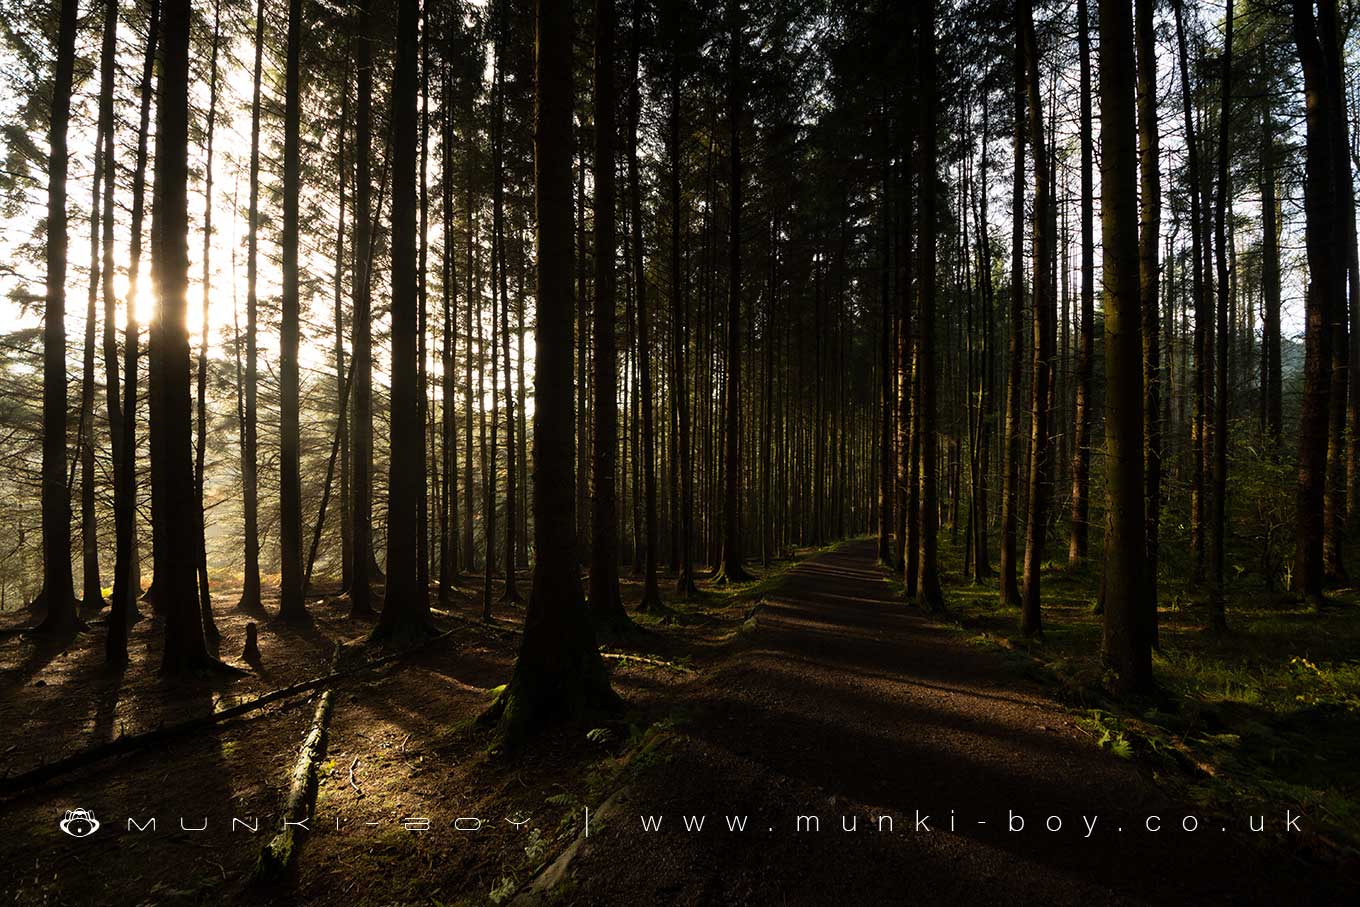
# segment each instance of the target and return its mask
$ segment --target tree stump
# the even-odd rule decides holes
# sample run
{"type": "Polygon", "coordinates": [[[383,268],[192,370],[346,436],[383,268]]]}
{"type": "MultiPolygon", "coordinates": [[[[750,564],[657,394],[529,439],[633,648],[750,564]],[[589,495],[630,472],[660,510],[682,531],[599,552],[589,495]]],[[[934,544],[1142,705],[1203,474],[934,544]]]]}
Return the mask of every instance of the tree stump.
{"type": "Polygon", "coordinates": [[[257,641],[257,627],[256,622],[252,621],[247,623],[246,628],[246,640],[242,656],[242,660],[248,664],[257,665],[260,663],[261,659],[257,641]]]}

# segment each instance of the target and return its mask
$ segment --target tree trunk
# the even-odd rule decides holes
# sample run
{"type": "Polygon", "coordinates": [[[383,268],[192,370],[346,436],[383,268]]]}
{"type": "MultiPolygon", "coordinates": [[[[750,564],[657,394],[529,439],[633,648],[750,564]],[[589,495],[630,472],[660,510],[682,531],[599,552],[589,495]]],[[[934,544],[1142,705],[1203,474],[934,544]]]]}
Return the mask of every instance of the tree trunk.
{"type": "Polygon", "coordinates": [[[373,85],[373,70],[371,40],[372,23],[369,3],[359,5],[355,59],[356,75],[354,230],[351,252],[352,262],[352,340],[351,379],[353,383],[350,438],[351,446],[351,512],[353,545],[352,564],[353,577],[350,586],[350,617],[367,618],[375,614],[372,603],[373,563],[372,517],[373,429],[371,287],[369,248],[372,242],[371,177],[371,109],[373,85]]]}
{"type": "Polygon", "coordinates": [[[71,103],[77,15],[77,0],[61,0],[49,132],[46,293],[43,335],[42,480],[41,496],[44,579],[42,595],[48,610],[38,629],[60,633],[72,632],[81,626],[74,591],[71,558],[71,510],[66,478],[67,436],[67,394],[65,317],[68,240],[66,203],[68,169],[67,137],[71,103]]]}
{"type": "Polygon", "coordinates": [[[917,589],[907,590],[920,606],[934,611],[944,606],[937,559],[938,505],[938,466],[935,334],[936,257],[937,129],[936,118],[938,75],[935,69],[935,0],[926,0],[920,11],[919,90],[918,172],[920,179],[920,234],[917,286],[920,323],[919,342],[920,404],[920,486],[920,563],[917,589]]]}
{"type": "Polygon", "coordinates": [[[536,221],[538,229],[534,449],[535,566],[521,646],[512,679],[484,718],[500,723],[501,745],[513,751],[545,720],[555,715],[574,717],[619,707],[584,610],[576,554],[573,474],[572,185],[571,171],[572,41],[571,5],[540,0],[535,4],[537,121],[535,133],[536,221]]]}
{"type": "MultiPolygon", "coordinates": [[[[1089,496],[1093,395],[1092,380],[1094,356],[1094,276],[1093,143],[1089,25],[1090,17],[1087,0],[1078,0],[1078,53],[1080,72],[1080,131],[1081,153],[1080,207],[1081,253],[1082,257],[1076,381],[1071,497],[1071,524],[1068,561],[1072,566],[1089,556],[1089,496]]],[[[1157,163],[1154,145],[1153,166],[1157,163]]]]}
{"type": "Polygon", "coordinates": [[[392,123],[392,158],[391,301],[392,340],[390,442],[388,494],[386,590],[382,612],[372,638],[395,643],[403,643],[430,633],[427,590],[419,587],[418,549],[418,510],[424,459],[424,431],[419,404],[417,349],[419,305],[417,238],[417,141],[419,3],[415,0],[401,0],[398,10],[397,39],[391,99],[392,123]]]}
{"type": "Polygon", "coordinates": [[[1041,568],[1047,531],[1047,517],[1052,481],[1052,403],[1051,388],[1055,354],[1056,308],[1054,276],[1056,247],[1052,179],[1048,157],[1043,152],[1045,138],[1039,89],[1039,64],[1031,1],[1021,0],[1022,19],[1021,26],[1026,75],[1030,142],[1035,147],[1034,260],[1034,302],[1031,403],[1031,445],[1028,506],[1023,576],[1021,629],[1026,636],[1042,636],[1040,605],[1041,568]]]}
{"type": "Polygon", "coordinates": [[[681,241],[683,211],[681,191],[681,157],[680,140],[682,125],[680,55],[678,23],[673,23],[670,69],[669,152],[670,162],[672,337],[674,368],[673,381],[677,412],[680,497],[680,547],[676,591],[683,599],[697,593],[693,577],[694,513],[692,455],[688,390],[687,352],[689,345],[688,285],[685,278],[681,241]]]}
{"type": "Polygon", "coordinates": [[[279,367],[280,373],[280,519],[281,579],[280,618],[287,620],[306,619],[303,583],[300,457],[299,369],[300,311],[298,252],[300,160],[300,56],[302,0],[290,0],[289,5],[285,91],[283,184],[282,285],[282,314],[279,367]]]}
{"type": "Polygon", "coordinates": [[[641,2],[633,0],[630,44],[629,143],[628,171],[630,184],[633,267],[637,317],[637,358],[639,366],[639,379],[644,507],[644,587],[639,607],[641,611],[657,610],[663,605],[657,579],[658,564],[657,499],[650,326],[647,303],[641,196],[642,188],[639,174],[638,137],[641,108],[639,65],[641,41],[641,2]]]}
{"type": "MultiPolygon", "coordinates": [[[[127,307],[124,349],[124,399],[120,415],[122,420],[121,444],[124,454],[120,469],[114,472],[120,493],[115,498],[116,548],[113,602],[123,604],[111,608],[105,655],[107,665],[116,666],[126,664],[128,625],[138,618],[136,602],[140,589],[140,576],[136,534],[136,404],[139,334],[136,303],[139,280],[152,81],[159,30],[160,0],[152,0],[149,12],[148,31],[140,88],[140,120],[133,176],[127,307]]],[[[110,179],[107,191],[112,192],[113,183],[110,179]]],[[[106,322],[106,332],[112,327],[106,322]]]]}
{"type": "Polygon", "coordinates": [[[1151,685],[1150,637],[1145,619],[1146,566],[1142,372],[1139,366],[1144,354],[1141,337],[1137,173],[1133,40],[1128,4],[1119,0],[1100,0],[1100,48],[1099,52],[1102,162],[1101,173],[1106,374],[1112,378],[1107,389],[1106,454],[1111,469],[1107,483],[1107,514],[1105,546],[1103,653],[1121,693],[1144,691],[1151,685]]]}
{"type": "MultiPolygon", "coordinates": [[[[1224,593],[1225,569],[1228,419],[1229,395],[1229,360],[1232,352],[1229,333],[1229,308],[1232,296],[1229,278],[1227,232],[1227,207],[1231,191],[1229,178],[1230,156],[1229,131],[1231,116],[1231,73],[1233,26],[1233,1],[1227,0],[1222,76],[1218,152],[1218,191],[1215,216],[1215,239],[1218,289],[1216,382],[1213,437],[1213,483],[1212,508],[1210,626],[1217,631],[1226,630],[1224,593]]],[[[1337,478],[1344,479],[1344,454],[1337,436],[1337,463],[1343,467],[1337,478]]],[[[1338,492],[1340,505],[1344,508],[1344,486],[1338,492]]],[[[1343,426],[1342,413],[1338,412],[1337,427],[1343,426]]],[[[1334,562],[1339,569],[1339,551],[1334,562]]],[[[1340,392],[1344,399],[1344,384],[1340,392]]]]}
{"type": "MultiPolygon", "coordinates": [[[[496,75],[496,116],[493,144],[494,163],[493,244],[499,249],[496,259],[498,266],[497,276],[500,301],[500,333],[503,361],[506,463],[506,496],[504,557],[505,585],[502,600],[513,602],[523,601],[515,583],[515,536],[517,528],[517,451],[515,439],[515,399],[511,384],[511,374],[507,261],[504,219],[504,148],[506,127],[503,66],[498,37],[496,75]]],[[[493,310],[493,346],[495,342],[495,314],[493,310]]],[[[496,380],[493,368],[493,386],[496,380]]]]}
{"type": "Polygon", "coordinates": [[[728,107],[730,138],[730,224],[729,237],[730,249],[725,370],[724,492],[721,561],[718,576],[720,582],[741,582],[750,579],[743,562],[741,527],[741,471],[740,442],[741,334],[740,330],[742,287],[741,230],[742,194],[741,119],[744,101],[744,75],[741,65],[741,50],[745,39],[742,29],[740,0],[729,0],[726,13],[729,35],[728,72],[728,107]]]}
{"type": "Polygon", "coordinates": [[[1138,146],[1141,203],[1139,229],[1139,291],[1142,334],[1143,424],[1143,461],[1145,498],[1146,546],[1144,601],[1139,604],[1147,645],[1157,645],[1158,574],[1162,460],[1161,385],[1161,354],[1159,296],[1159,262],[1161,218],[1161,187],[1159,163],[1159,130],[1157,110],[1157,69],[1154,0],[1137,0],[1135,5],[1136,91],[1138,146]]]}
{"type": "Polygon", "coordinates": [[[1192,471],[1190,484],[1191,512],[1192,583],[1199,583],[1203,577],[1204,558],[1205,462],[1206,442],[1205,422],[1207,406],[1206,391],[1208,368],[1205,344],[1208,322],[1204,283],[1204,253],[1202,243],[1203,231],[1200,188],[1201,184],[1198,144],[1192,107],[1193,98],[1189,76],[1189,62],[1182,0],[1173,2],[1179,53],[1179,64],[1184,117],[1185,141],[1191,214],[1193,303],[1195,318],[1193,346],[1195,359],[1194,385],[1195,409],[1192,419],[1192,471]]]}
{"type": "Polygon", "coordinates": [[[186,320],[188,278],[187,213],[190,0],[165,0],[160,47],[152,230],[153,268],[157,307],[151,331],[150,420],[153,520],[162,526],[154,551],[156,599],[166,618],[163,672],[180,674],[220,664],[209,656],[205,643],[197,585],[197,509],[182,504],[193,499],[195,489],[189,380],[190,358],[186,320]]]}
{"type": "Polygon", "coordinates": [[[616,288],[615,115],[617,96],[615,84],[615,9],[613,0],[596,0],[595,13],[594,109],[595,129],[594,172],[595,292],[593,334],[594,359],[593,384],[594,395],[593,418],[591,551],[589,603],[590,613],[597,626],[614,632],[626,628],[629,621],[622,607],[618,578],[618,522],[616,501],[618,444],[616,288]]]}
{"type": "Polygon", "coordinates": [[[204,503],[206,446],[207,442],[207,384],[211,286],[210,251],[212,232],[213,142],[215,129],[220,35],[220,0],[214,0],[214,25],[210,66],[209,106],[207,120],[205,176],[205,211],[203,233],[203,257],[201,311],[202,332],[197,369],[197,412],[198,420],[195,456],[195,500],[197,508],[197,567],[200,605],[205,635],[214,645],[220,637],[212,612],[206,548],[206,524],[204,503]]]}
{"type": "Polygon", "coordinates": [[[440,518],[439,604],[443,609],[449,606],[452,587],[459,572],[458,541],[458,462],[456,428],[455,348],[456,344],[454,331],[457,271],[455,248],[453,197],[453,87],[448,68],[452,63],[446,63],[442,88],[442,138],[441,157],[443,254],[442,259],[442,307],[443,335],[441,371],[442,385],[442,469],[445,481],[440,518]]]}
{"type": "Polygon", "coordinates": [[[1022,453],[1021,396],[1023,392],[1024,253],[1025,165],[1025,69],[1020,36],[1017,32],[1014,65],[1014,123],[1013,146],[1011,277],[1008,326],[1008,365],[1006,410],[1004,428],[1003,473],[999,581],[1001,602],[1004,607],[1018,607],[1020,603],[1016,558],[1019,503],[1021,493],[1020,468],[1022,453]]]}
{"type": "Polygon", "coordinates": [[[1281,286],[1279,244],[1279,202],[1277,196],[1278,183],[1272,105],[1267,97],[1264,102],[1261,177],[1263,236],[1262,278],[1263,284],[1263,365],[1262,390],[1264,397],[1264,425],[1267,443],[1272,456],[1278,456],[1283,431],[1281,355],[1281,286]]]}
{"type": "MultiPolygon", "coordinates": [[[[1333,122],[1328,103],[1328,80],[1332,77],[1311,1],[1293,0],[1293,31],[1304,75],[1306,117],[1305,212],[1307,220],[1306,243],[1309,272],[1306,307],[1304,385],[1298,433],[1298,482],[1296,496],[1296,550],[1292,581],[1294,592],[1317,604],[1322,600],[1324,569],[1324,496],[1328,438],[1328,419],[1332,361],[1332,322],[1344,296],[1337,241],[1333,122]]],[[[1335,14],[1335,2],[1323,0],[1321,10],[1335,14]]]]}

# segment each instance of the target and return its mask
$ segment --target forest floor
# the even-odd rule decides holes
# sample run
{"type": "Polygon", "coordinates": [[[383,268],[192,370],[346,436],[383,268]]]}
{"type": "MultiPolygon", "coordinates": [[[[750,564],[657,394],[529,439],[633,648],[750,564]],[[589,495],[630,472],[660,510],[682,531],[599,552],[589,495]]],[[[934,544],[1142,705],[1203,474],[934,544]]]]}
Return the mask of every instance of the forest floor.
{"type": "MultiPolygon", "coordinates": [[[[436,621],[452,634],[416,654],[338,683],[314,819],[290,880],[269,888],[244,884],[288,789],[288,775],[311,719],[312,692],[269,706],[254,716],[80,770],[0,801],[0,887],[14,903],[142,904],[246,902],[280,904],[617,903],[828,903],[848,896],[960,902],[1177,901],[1225,897],[1274,903],[1345,896],[1348,870],[1319,852],[1311,833],[1284,835],[1284,800],[1235,803],[1177,779],[1208,772],[1164,763],[1143,718],[1091,698],[1076,646],[1092,642],[1081,607],[1081,576],[1050,587],[1057,600],[1044,647],[1021,648],[1007,636],[1014,618],[952,578],[945,619],[903,607],[896,584],[875,564],[873,542],[857,541],[775,565],[751,583],[676,602],[674,623],[648,622],[626,650],[608,646],[614,682],[629,704],[626,720],[595,729],[558,727],[512,764],[487,758],[488,734],[473,721],[511,672],[522,609],[498,602],[491,626],[480,623],[480,578],[472,577],[436,621]],[[78,806],[93,811],[106,827],[87,840],[63,836],[56,820],[78,806]],[[262,817],[260,834],[230,827],[232,817],[262,817]],[[1249,816],[1265,815],[1266,832],[1249,833],[1249,816]],[[156,832],[126,830],[155,815],[156,832]],[[1200,830],[1179,830],[1191,814],[1200,830]],[[1145,830],[1155,814],[1163,831],[1145,830]]],[[[64,645],[0,635],[0,774],[13,775],[78,749],[230,704],[326,671],[337,641],[363,654],[367,625],[348,620],[345,603],[315,601],[307,628],[260,621],[263,668],[236,680],[171,685],[158,677],[159,621],[142,621],[132,631],[132,666],[117,676],[103,671],[101,628],[64,645]]],[[[223,656],[239,653],[247,617],[230,608],[235,592],[217,593],[223,656]]],[[[625,603],[641,596],[636,577],[625,575],[625,603]]]]}

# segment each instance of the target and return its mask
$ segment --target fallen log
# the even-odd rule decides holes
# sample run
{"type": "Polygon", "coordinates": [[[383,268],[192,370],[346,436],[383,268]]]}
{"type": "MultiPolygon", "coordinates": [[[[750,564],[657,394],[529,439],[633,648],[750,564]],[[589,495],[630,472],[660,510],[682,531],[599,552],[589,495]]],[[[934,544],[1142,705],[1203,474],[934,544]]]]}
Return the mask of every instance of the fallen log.
{"type": "Polygon", "coordinates": [[[68,772],[114,756],[132,752],[151,744],[156,744],[252,713],[271,703],[338,682],[412,654],[450,636],[456,629],[450,629],[407,649],[371,660],[355,667],[339,670],[266,693],[250,701],[176,723],[121,737],[16,775],[0,778],[0,795],[9,795],[36,785],[68,772]]]}
{"type": "Polygon", "coordinates": [[[292,771],[289,792],[282,811],[282,828],[263,849],[251,875],[251,882],[264,882],[278,879],[288,871],[292,864],[298,842],[298,832],[307,830],[301,824],[310,817],[315,803],[318,780],[318,767],[325,758],[327,742],[327,730],[333,702],[333,689],[327,689],[320,696],[309,731],[300,750],[292,771]]]}

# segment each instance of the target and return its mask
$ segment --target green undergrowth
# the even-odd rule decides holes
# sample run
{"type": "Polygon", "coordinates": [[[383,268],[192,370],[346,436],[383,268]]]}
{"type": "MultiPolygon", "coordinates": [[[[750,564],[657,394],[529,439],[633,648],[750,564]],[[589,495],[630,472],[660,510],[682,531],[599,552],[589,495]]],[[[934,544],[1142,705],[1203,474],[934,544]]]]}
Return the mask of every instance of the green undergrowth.
{"type": "MultiPolygon", "coordinates": [[[[1205,601],[1164,578],[1159,615],[1159,648],[1154,654],[1155,693],[1142,699],[1114,699],[1100,655],[1103,618],[1096,606],[1100,564],[1091,561],[1075,569],[1049,562],[1042,576],[1044,635],[1040,641],[1020,635],[1018,610],[1001,608],[994,582],[980,587],[962,575],[962,550],[942,536],[940,548],[949,617],[973,644],[997,650],[1022,673],[1041,679],[1075,710],[1079,727],[1116,757],[1136,760],[1179,795],[1206,808],[1234,814],[1291,808],[1306,815],[1311,837],[1330,855],[1354,858],[1360,848],[1360,761],[1355,758],[1360,732],[1360,589],[1333,589],[1327,606],[1317,610],[1241,579],[1228,585],[1228,634],[1209,633],[1205,601]]],[[[901,582],[889,578],[900,595],[901,582]]]]}

